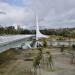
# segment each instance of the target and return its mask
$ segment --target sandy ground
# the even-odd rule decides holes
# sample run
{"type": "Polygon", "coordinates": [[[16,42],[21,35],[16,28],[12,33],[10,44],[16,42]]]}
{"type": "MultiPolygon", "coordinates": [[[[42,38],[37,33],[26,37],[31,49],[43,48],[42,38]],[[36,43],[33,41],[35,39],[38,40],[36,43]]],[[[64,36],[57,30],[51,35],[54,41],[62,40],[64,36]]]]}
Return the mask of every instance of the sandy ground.
{"type": "MultiPolygon", "coordinates": [[[[12,60],[6,64],[5,65],[1,65],[0,70],[0,75],[34,75],[34,73],[32,73],[33,71],[32,61],[26,61],[27,58],[33,58],[37,53],[37,51],[35,50],[22,50],[22,52],[18,55],[17,55],[13,58],[16,58],[16,60],[12,60]],[[32,54],[34,55],[31,55],[32,54]]],[[[37,70],[38,74],[38,75],[75,75],[75,65],[70,63],[70,55],[65,53],[64,55],[60,53],[62,52],[59,51],[59,49],[51,48],[53,49],[43,49],[46,51],[50,51],[53,57],[54,64],[53,67],[54,70],[53,71],[49,70],[45,69],[47,68],[42,68],[39,70],[40,69],[37,70]],[[39,73],[40,71],[40,74],[39,73]]]]}

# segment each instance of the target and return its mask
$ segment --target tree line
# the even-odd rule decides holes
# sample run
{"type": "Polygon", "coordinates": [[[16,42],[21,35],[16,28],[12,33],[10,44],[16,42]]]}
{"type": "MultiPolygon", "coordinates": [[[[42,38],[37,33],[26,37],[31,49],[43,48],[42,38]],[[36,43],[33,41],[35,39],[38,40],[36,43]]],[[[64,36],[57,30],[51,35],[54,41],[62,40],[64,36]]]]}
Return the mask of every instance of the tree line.
{"type": "Polygon", "coordinates": [[[9,34],[32,34],[30,30],[21,28],[20,27],[17,29],[16,30],[14,26],[12,26],[4,27],[0,26],[0,35],[9,34]]]}
{"type": "Polygon", "coordinates": [[[75,28],[64,28],[62,29],[49,29],[41,30],[41,33],[48,35],[55,35],[67,37],[75,37],[74,34],[75,36],[75,28]]]}
{"type": "MultiPolygon", "coordinates": [[[[46,35],[55,35],[67,37],[75,37],[75,28],[64,28],[62,29],[46,29],[40,30],[40,32],[46,35]]],[[[30,29],[24,29],[19,27],[18,29],[14,29],[16,28],[13,26],[4,27],[0,26],[0,35],[9,34],[35,34],[36,32],[35,28],[34,30],[30,30],[32,29],[28,30],[30,29]]]]}

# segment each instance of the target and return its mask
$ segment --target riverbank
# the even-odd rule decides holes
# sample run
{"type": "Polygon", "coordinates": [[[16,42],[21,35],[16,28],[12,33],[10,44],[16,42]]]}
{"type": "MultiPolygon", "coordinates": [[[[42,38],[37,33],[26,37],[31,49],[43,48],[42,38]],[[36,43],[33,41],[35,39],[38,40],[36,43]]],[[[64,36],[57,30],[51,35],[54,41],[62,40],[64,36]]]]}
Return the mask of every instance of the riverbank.
{"type": "MultiPolygon", "coordinates": [[[[33,75],[33,61],[34,57],[36,57],[38,53],[38,50],[36,49],[10,49],[0,54],[0,63],[1,61],[0,66],[0,75],[33,75]]],[[[53,69],[53,71],[49,70],[47,70],[47,69],[43,67],[42,69],[42,67],[40,68],[41,72],[41,75],[75,75],[75,65],[70,63],[70,54],[69,54],[65,52],[64,56],[60,51],[60,48],[55,48],[51,47],[49,48],[42,48],[43,52],[43,54],[47,52],[47,51],[51,52],[53,59],[54,66],[53,64],[54,71],[53,69]]]]}

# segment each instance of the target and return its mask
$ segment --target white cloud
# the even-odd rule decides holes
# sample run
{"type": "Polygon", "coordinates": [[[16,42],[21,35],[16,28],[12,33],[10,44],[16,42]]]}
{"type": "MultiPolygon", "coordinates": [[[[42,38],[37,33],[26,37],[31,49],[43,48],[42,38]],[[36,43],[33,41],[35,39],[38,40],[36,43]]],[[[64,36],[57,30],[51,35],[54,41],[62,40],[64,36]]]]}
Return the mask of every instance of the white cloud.
{"type": "Polygon", "coordinates": [[[53,28],[58,27],[67,27],[65,26],[71,27],[75,27],[75,0],[32,0],[32,5],[31,5],[33,8],[34,10],[35,8],[36,7],[38,11],[40,21],[42,18],[42,21],[38,24],[41,25],[42,25],[42,27],[50,28],[48,27],[52,28],[55,27],[53,28]]]}
{"type": "Polygon", "coordinates": [[[3,24],[7,24],[5,25],[9,24],[13,25],[11,24],[21,24],[22,26],[23,22],[25,22],[29,21],[32,17],[32,13],[33,15],[32,11],[31,11],[26,8],[19,7],[13,6],[12,6],[6,3],[0,3],[0,11],[7,13],[5,14],[0,14],[0,23],[3,24]]]}
{"type": "Polygon", "coordinates": [[[6,13],[7,14],[0,14],[0,24],[8,24],[6,25],[13,24],[19,24],[28,25],[32,26],[35,25],[35,10],[36,8],[38,13],[39,19],[39,25],[42,25],[40,26],[48,28],[51,27],[49,28],[58,27],[64,27],[66,24],[66,26],[70,26],[71,28],[71,24],[73,26],[75,26],[75,0],[22,0],[24,6],[21,7],[19,6],[10,5],[10,3],[2,2],[0,2],[0,11],[2,11],[6,13]]]}

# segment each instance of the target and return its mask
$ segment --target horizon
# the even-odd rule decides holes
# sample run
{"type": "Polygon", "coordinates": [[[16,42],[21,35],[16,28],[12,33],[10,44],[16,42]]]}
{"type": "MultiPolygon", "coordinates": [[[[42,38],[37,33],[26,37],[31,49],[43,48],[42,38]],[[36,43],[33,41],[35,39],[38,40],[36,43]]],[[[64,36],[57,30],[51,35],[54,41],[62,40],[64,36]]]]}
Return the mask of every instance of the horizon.
{"type": "MultiPolygon", "coordinates": [[[[26,28],[26,26],[22,25],[15,25],[17,26],[13,25],[5,26],[0,25],[0,27],[4,27],[4,28],[13,26],[16,30],[18,27],[18,26],[23,29],[34,30],[36,30],[36,27],[35,26],[31,28],[32,27],[26,28]]],[[[56,30],[62,29],[60,30],[65,29],[71,29],[75,28],[75,27],[66,27],[60,28],[62,27],[58,28],[43,28],[41,27],[38,29],[42,30],[49,29],[53,30],[51,29],[56,30]]]]}

